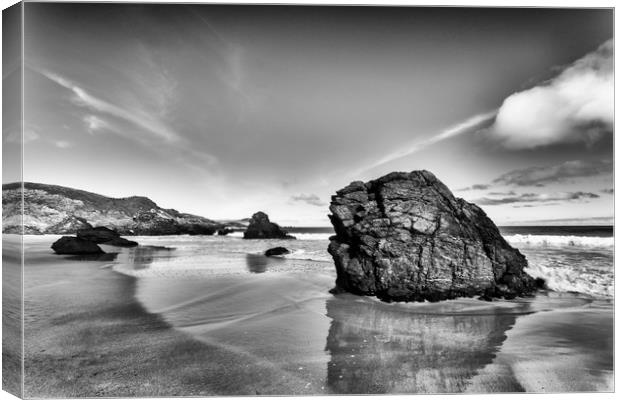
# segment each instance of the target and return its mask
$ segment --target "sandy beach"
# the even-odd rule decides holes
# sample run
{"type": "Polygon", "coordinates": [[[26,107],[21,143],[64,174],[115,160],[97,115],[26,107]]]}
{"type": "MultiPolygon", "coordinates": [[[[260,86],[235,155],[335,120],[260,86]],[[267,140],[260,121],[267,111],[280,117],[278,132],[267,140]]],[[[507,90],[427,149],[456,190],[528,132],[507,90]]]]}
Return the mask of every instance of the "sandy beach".
{"type": "Polygon", "coordinates": [[[147,246],[165,239],[142,239],[147,245],[132,249],[105,247],[108,254],[94,258],[54,255],[49,249],[50,237],[26,237],[27,251],[25,273],[25,397],[53,397],[215,395],[255,395],[431,393],[613,391],[613,302],[573,294],[549,292],[531,298],[488,303],[473,299],[460,299],[436,303],[388,303],[348,294],[330,295],[334,277],[330,264],[304,260],[273,260],[233,253],[226,256],[210,249],[218,238],[201,244],[213,258],[228,266],[224,270],[202,269],[207,273],[146,274],[182,266],[193,248],[147,246]],[[262,261],[267,273],[251,273],[262,261]],[[131,268],[138,277],[117,271],[131,268]]]}

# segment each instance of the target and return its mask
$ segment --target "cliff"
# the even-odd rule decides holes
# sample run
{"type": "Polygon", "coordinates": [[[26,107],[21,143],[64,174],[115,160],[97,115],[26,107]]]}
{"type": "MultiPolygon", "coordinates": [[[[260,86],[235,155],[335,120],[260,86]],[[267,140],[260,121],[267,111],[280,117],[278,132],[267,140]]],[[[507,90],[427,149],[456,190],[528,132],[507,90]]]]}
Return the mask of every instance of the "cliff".
{"type": "MultiPolygon", "coordinates": [[[[25,182],[23,195],[24,199],[24,212],[23,221],[25,234],[75,234],[78,230],[96,226],[103,226],[114,230],[123,235],[203,234],[211,235],[225,225],[200,216],[182,213],[172,209],[163,209],[147,197],[135,196],[123,198],[113,198],[81,190],[60,186],[25,182]]],[[[21,233],[21,182],[2,185],[3,233],[21,233]]]]}

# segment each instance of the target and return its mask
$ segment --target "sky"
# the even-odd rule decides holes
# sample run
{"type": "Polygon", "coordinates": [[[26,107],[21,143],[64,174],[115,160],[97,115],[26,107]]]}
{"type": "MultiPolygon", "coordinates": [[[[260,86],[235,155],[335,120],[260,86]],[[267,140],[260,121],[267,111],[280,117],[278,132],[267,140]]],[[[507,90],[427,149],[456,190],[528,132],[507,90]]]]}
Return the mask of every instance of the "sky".
{"type": "MultiPolygon", "coordinates": [[[[326,226],[330,196],[354,180],[372,180],[392,171],[430,170],[458,196],[480,205],[498,225],[533,223],[609,223],[613,215],[613,15],[610,9],[354,7],[25,3],[24,180],[72,187],[115,197],[145,195],[164,207],[218,219],[244,218],[261,209],[282,225],[326,226]]],[[[5,163],[17,157],[21,140],[17,123],[2,126],[5,163]]]]}

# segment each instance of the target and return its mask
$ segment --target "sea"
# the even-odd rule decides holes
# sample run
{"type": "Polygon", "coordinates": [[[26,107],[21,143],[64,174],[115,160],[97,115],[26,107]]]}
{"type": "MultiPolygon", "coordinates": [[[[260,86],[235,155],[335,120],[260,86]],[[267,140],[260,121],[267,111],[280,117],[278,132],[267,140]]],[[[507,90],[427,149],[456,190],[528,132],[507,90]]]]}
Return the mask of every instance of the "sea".
{"type": "MultiPolygon", "coordinates": [[[[164,236],[139,238],[139,243],[147,245],[142,252],[149,254],[142,255],[140,248],[134,253],[122,254],[115,268],[125,273],[140,277],[153,276],[166,276],[259,273],[289,271],[329,272],[334,270],[332,258],[327,251],[330,236],[335,235],[331,227],[288,227],[288,232],[296,237],[296,241],[266,240],[242,240],[243,232],[234,232],[228,236],[164,236]],[[292,253],[279,257],[267,258],[262,256],[266,249],[278,246],[287,247],[292,253]],[[132,259],[123,260],[123,255],[132,259]]],[[[524,254],[528,261],[527,272],[534,277],[545,279],[550,290],[561,292],[572,292],[602,298],[612,298],[614,294],[614,226],[500,226],[500,231],[506,240],[524,254]]]]}

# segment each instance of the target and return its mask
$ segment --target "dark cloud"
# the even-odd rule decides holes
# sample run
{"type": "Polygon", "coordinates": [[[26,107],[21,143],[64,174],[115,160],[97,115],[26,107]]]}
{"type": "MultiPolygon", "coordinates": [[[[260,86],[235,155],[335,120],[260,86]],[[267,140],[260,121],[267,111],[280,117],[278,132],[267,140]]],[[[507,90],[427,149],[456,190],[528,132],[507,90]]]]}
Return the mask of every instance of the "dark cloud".
{"type": "Polygon", "coordinates": [[[473,203],[480,205],[496,205],[518,203],[546,203],[560,201],[582,201],[595,198],[599,198],[600,196],[594,193],[578,191],[576,192],[563,192],[547,194],[548,193],[524,193],[512,196],[499,197],[495,198],[491,197],[484,197],[473,200],[473,203]]]}
{"type": "Polygon", "coordinates": [[[461,191],[480,190],[484,190],[488,189],[491,185],[485,184],[475,184],[473,185],[468,187],[460,188],[462,189],[457,189],[457,191],[461,191]]]}
{"type": "Polygon", "coordinates": [[[601,192],[607,194],[614,194],[614,188],[605,188],[607,189],[602,189],[601,192]]]}
{"type": "Polygon", "coordinates": [[[613,172],[613,164],[610,160],[594,161],[591,162],[579,160],[573,160],[557,165],[538,167],[530,167],[523,169],[514,170],[502,175],[494,180],[492,183],[517,186],[543,186],[548,183],[561,182],[571,178],[579,178],[610,174],[613,172]]]}
{"type": "Polygon", "coordinates": [[[314,206],[318,206],[322,207],[327,205],[327,203],[322,201],[316,194],[298,194],[300,195],[295,195],[291,197],[291,201],[296,202],[301,202],[309,204],[314,206]]]}
{"type": "Polygon", "coordinates": [[[488,195],[495,196],[515,196],[516,194],[516,192],[512,190],[511,191],[505,192],[489,192],[488,195]]]}

